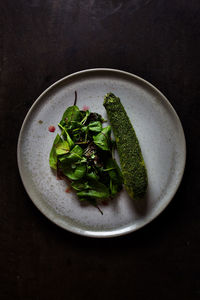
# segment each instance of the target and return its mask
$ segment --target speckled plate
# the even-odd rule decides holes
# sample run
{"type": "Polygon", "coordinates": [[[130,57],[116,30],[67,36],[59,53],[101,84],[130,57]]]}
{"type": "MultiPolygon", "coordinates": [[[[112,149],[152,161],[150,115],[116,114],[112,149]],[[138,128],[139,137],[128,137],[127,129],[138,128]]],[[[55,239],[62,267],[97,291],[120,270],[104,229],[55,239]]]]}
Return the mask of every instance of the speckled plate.
{"type": "Polygon", "coordinates": [[[173,197],[180,183],[184,171],[186,152],[184,133],[178,116],[164,95],[148,82],[130,73],[111,69],[92,69],[75,73],[58,81],[41,94],[29,111],[23,123],[18,140],[18,164],[20,173],[25,189],[36,206],[44,215],[56,224],[65,229],[78,234],[93,237],[110,237],[123,235],[136,230],[147,224],[163,211],[173,197]],[[110,91],[120,97],[138,136],[147,168],[149,181],[148,189],[145,199],[138,203],[133,202],[124,189],[108,206],[102,205],[103,216],[95,207],[88,205],[82,205],[78,200],[73,192],[66,193],[67,183],[58,179],[48,165],[49,153],[56,134],[60,132],[57,126],[66,107],[73,105],[75,90],[78,95],[77,105],[81,108],[86,105],[93,111],[100,113],[106,118],[106,112],[103,106],[103,96],[110,91]],[[57,130],[53,133],[48,131],[49,125],[54,125],[57,130]]]}

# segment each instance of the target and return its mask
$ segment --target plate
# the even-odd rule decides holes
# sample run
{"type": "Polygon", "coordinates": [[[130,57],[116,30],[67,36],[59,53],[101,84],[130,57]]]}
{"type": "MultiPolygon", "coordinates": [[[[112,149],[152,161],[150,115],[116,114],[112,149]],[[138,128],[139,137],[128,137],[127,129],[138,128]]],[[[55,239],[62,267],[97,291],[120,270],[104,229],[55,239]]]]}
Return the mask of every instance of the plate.
{"type": "Polygon", "coordinates": [[[41,94],[30,109],[24,121],[19,135],[17,152],[19,169],[23,184],[29,196],[40,211],[54,223],[67,230],[81,235],[93,237],[110,237],[122,235],[135,231],[147,224],[162,212],[172,199],[181,181],[184,170],[186,154],[185,137],[180,121],[175,111],[163,94],[148,82],[137,76],[123,71],[111,69],[89,69],[72,74],[56,82],[41,94]],[[48,160],[51,147],[56,134],[61,132],[57,125],[66,107],[73,105],[75,91],[77,91],[77,104],[81,110],[86,105],[92,111],[100,113],[106,119],[106,112],[103,106],[103,98],[106,93],[112,92],[120,98],[134,127],[140,143],[147,169],[149,182],[146,197],[140,202],[133,201],[124,190],[106,206],[101,204],[103,215],[94,207],[90,205],[82,205],[78,200],[73,192],[66,193],[67,183],[58,179],[50,168],[48,160]],[[56,127],[55,132],[49,132],[48,127],[52,125],[56,127]]]}

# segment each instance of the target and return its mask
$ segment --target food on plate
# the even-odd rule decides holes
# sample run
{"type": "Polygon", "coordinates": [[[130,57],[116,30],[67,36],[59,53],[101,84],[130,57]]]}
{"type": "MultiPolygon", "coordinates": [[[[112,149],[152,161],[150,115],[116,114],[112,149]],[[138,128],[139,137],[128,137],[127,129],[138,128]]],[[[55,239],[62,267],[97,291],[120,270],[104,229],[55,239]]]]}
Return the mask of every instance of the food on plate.
{"type": "Polygon", "coordinates": [[[148,181],[147,173],[139,142],[134,129],[124,108],[119,98],[112,93],[107,93],[104,98],[104,106],[106,109],[109,120],[115,137],[117,149],[120,159],[120,163],[123,177],[124,181],[124,185],[127,191],[131,198],[138,199],[143,197],[147,189],[148,181]]]}
{"type": "Polygon", "coordinates": [[[63,115],[61,120],[58,125],[61,130],[61,134],[57,134],[53,143],[49,158],[50,167],[56,170],[60,174],[69,180],[80,201],[88,201],[97,207],[97,201],[113,198],[122,188],[123,179],[120,168],[113,156],[113,150],[115,147],[115,142],[111,138],[111,126],[102,127],[104,121],[100,114],[86,110],[80,110],[76,104],[67,108],[63,115]]]}

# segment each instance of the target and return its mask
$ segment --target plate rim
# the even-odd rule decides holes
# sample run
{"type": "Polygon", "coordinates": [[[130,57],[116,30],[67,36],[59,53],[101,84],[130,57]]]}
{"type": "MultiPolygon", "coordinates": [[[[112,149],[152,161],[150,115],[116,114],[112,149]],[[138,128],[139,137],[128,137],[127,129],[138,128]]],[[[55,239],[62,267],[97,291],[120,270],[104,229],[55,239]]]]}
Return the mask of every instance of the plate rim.
{"type": "Polygon", "coordinates": [[[47,88],[38,96],[29,109],[22,123],[18,138],[17,147],[17,163],[21,179],[26,192],[33,203],[42,214],[52,222],[58,226],[70,232],[83,236],[97,238],[108,238],[120,236],[136,231],[145,226],[158,217],[165,209],[173,199],[179,187],[182,180],[185,168],[186,162],[186,141],[184,132],[182,124],[178,115],[172,105],[162,92],[159,90],[152,84],[148,81],[132,73],[125,71],[117,69],[109,68],[91,68],[78,71],[63,77],[52,84],[47,88]],[[63,223],[59,223],[55,217],[53,219],[50,215],[46,210],[40,207],[30,194],[28,187],[26,187],[24,179],[20,155],[20,147],[22,139],[23,132],[27,121],[30,115],[38,103],[43,97],[47,93],[53,88],[58,85],[62,82],[78,75],[89,73],[93,72],[107,72],[121,74],[136,79],[146,85],[152,89],[161,96],[165,103],[171,110],[179,126],[179,131],[182,136],[183,147],[182,152],[182,168],[179,173],[177,180],[176,185],[173,185],[173,190],[170,196],[164,204],[149,218],[138,226],[132,228],[131,226],[105,231],[92,231],[78,228],[69,224],[63,223]]]}

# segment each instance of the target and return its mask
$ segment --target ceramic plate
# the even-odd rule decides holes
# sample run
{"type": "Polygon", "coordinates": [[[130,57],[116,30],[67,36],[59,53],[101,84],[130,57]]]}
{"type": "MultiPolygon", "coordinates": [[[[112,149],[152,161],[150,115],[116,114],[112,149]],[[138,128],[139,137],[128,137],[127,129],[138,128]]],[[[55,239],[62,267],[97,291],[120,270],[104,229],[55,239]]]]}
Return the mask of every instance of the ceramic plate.
{"type": "Polygon", "coordinates": [[[91,69],[75,73],[58,81],[47,89],[35,102],[29,111],[23,123],[18,140],[18,164],[21,177],[25,188],[33,202],[44,215],[56,224],[65,229],[78,234],[93,237],[110,237],[123,235],[136,230],[147,224],[162,212],[172,199],[180,183],[184,170],[186,151],[184,133],[178,116],[164,95],[148,82],[132,74],[122,71],[110,69],[91,69]],[[51,147],[56,134],[61,132],[57,126],[66,107],[73,105],[75,91],[77,91],[77,104],[81,110],[86,105],[92,111],[100,113],[106,119],[106,112],[103,106],[103,98],[106,93],[112,92],[120,98],[134,127],[140,143],[147,169],[149,182],[146,196],[140,203],[135,203],[124,190],[106,206],[101,204],[103,215],[94,207],[90,205],[81,205],[73,192],[66,193],[67,184],[63,180],[58,180],[50,168],[48,160],[51,147]],[[56,128],[55,132],[48,132],[49,125],[54,125],[56,128]]]}

